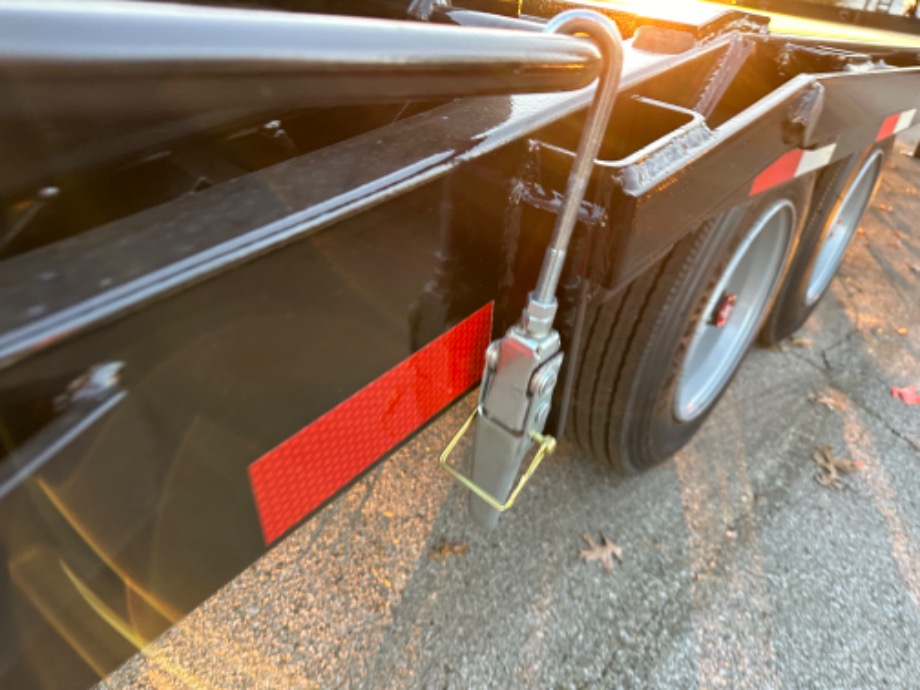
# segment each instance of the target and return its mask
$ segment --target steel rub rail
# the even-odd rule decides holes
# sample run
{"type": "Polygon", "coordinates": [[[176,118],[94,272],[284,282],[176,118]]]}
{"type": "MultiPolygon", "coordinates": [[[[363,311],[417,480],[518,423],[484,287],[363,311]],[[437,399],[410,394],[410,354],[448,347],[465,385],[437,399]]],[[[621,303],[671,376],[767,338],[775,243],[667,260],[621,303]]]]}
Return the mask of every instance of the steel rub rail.
{"type": "Polygon", "coordinates": [[[530,293],[520,320],[488,348],[477,410],[473,417],[478,417],[474,438],[472,479],[466,478],[448,463],[450,454],[471,424],[472,418],[458,432],[441,455],[440,464],[473,493],[470,508],[474,521],[487,528],[497,524],[498,515],[512,504],[540,461],[555,448],[555,439],[542,434],[563,359],[560,336],[552,327],[558,304],[555,296],[580,206],[583,201],[594,163],[605,135],[618,89],[623,63],[622,39],[614,22],[599,13],[586,10],[572,10],[559,14],[546,25],[547,32],[586,36],[596,44],[604,59],[596,89],[566,186],[565,199],[556,220],[552,238],[546,252],[536,288],[530,293]],[[512,486],[526,455],[533,450],[534,444],[540,445],[529,468],[512,492],[512,486]]]}

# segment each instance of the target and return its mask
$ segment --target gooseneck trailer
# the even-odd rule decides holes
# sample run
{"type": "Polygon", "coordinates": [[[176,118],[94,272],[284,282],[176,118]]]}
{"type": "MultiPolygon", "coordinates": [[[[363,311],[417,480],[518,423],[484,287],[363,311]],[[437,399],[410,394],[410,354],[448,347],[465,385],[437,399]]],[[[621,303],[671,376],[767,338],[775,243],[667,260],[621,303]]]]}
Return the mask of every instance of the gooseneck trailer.
{"type": "Polygon", "coordinates": [[[191,609],[481,381],[477,410],[440,457],[446,470],[471,490],[471,518],[489,527],[516,500],[526,500],[526,480],[564,434],[588,453],[632,473],[662,462],[688,441],[713,409],[754,340],[777,344],[802,325],[824,294],[872,196],[895,134],[913,125],[920,102],[920,39],[891,33],[882,41],[771,32],[769,17],[732,8],[692,3],[645,6],[560,0],[238,2],[234,8],[153,3],[0,2],[0,688],[84,687],[103,676],[191,609]],[[471,458],[455,451],[465,431],[472,436],[471,458]]]}

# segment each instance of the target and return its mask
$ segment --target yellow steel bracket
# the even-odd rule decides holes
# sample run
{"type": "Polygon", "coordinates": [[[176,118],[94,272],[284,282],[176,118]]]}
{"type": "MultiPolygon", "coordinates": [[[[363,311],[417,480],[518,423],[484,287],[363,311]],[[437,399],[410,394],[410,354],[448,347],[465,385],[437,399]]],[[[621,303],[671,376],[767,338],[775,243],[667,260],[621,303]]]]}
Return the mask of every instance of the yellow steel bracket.
{"type": "Polygon", "coordinates": [[[556,439],[549,435],[544,435],[533,431],[529,432],[530,438],[539,446],[529,466],[505,502],[503,503],[469,479],[453,466],[448,463],[449,457],[455,448],[472,424],[478,413],[478,408],[468,418],[440,455],[440,465],[460,483],[497,511],[504,512],[512,507],[523,487],[530,479],[543,459],[554,452],[556,447],[556,439]]]}

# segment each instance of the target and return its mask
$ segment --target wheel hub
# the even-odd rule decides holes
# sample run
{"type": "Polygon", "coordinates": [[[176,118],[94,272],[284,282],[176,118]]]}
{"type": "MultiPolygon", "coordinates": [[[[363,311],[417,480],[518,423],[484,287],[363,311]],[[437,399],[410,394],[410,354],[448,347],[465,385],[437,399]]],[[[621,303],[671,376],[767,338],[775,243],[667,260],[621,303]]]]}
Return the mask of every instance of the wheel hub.
{"type": "Polygon", "coordinates": [[[692,333],[679,375],[673,403],[673,415],[678,421],[687,422],[695,419],[711,406],[727,384],[753,339],[783,270],[786,255],[795,225],[795,207],[783,198],[765,209],[748,228],[724,269],[692,333]]]}
{"type": "Polygon", "coordinates": [[[737,301],[737,294],[731,293],[723,293],[710,319],[710,323],[717,328],[722,328],[727,324],[734,310],[735,305],[737,301]]]}

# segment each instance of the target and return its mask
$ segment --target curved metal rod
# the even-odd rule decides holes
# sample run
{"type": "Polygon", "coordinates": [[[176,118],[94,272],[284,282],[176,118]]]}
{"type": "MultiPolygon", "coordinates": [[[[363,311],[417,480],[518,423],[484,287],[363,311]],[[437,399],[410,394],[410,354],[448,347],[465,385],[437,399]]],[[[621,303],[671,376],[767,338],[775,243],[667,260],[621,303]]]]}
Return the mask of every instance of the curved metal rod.
{"type": "Polygon", "coordinates": [[[566,187],[563,207],[559,213],[536,288],[531,296],[531,300],[546,305],[555,303],[555,294],[565,260],[567,250],[577,218],[577,214],[588,184],[592,167],[604,137],[617,93],[623,64],[622,39],[615,23],[605,16],[592,11],[576,9],[564,12],[553,18],[546,26],[548,32],[587,35],[601,51],[604,65],[599,76],[594,100],[589,110],[566,187]]]}

